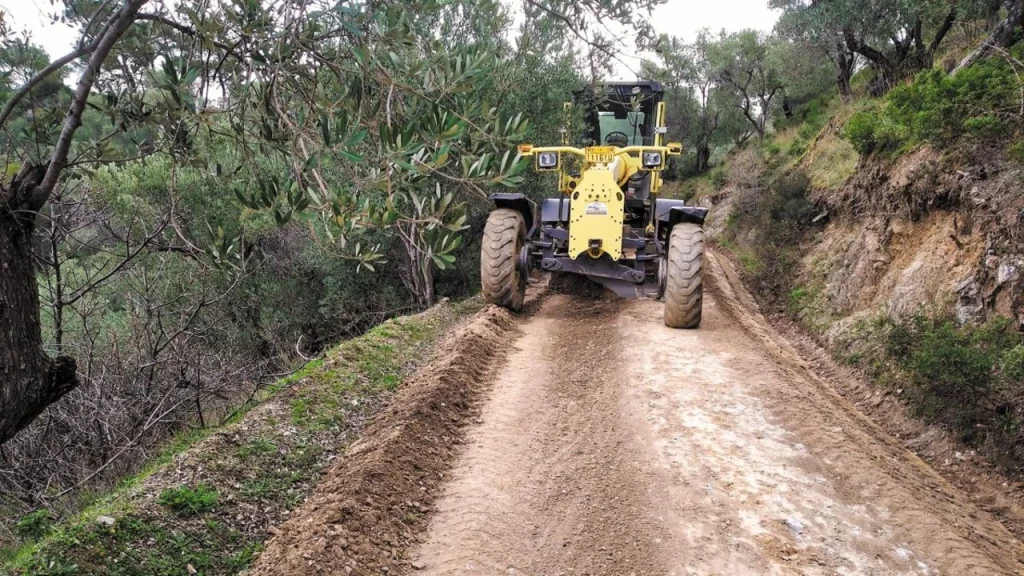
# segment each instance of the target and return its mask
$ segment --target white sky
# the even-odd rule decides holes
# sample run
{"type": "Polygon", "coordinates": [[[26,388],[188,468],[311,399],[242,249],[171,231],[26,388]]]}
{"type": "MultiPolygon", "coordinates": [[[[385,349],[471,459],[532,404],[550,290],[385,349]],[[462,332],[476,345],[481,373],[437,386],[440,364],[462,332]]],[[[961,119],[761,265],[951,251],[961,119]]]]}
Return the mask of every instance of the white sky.
{"type": "Polygon", "coordinates": [[[0,9],[5,12],[5,19],[12,32],[21,32],[26,30],[30,32],[34,43],[40,46],[50,54],[51,58],[60,57],[72,50],[76,37],[75,32],[72,28],[59,24],[53,24],[49,16],[55,12],[55,8],[49,0],[0,0],[0,9]]]}
{"type": "MultiPolygon", "coordinates": [[[[771,32],[778,18],[778,11],[768,9],[768,0],[669,0],[667,3],[657,8],[650,19],[654,27],[658,32],[678,37],[687,42],[692,42],[700,29],[707,28],[716,33],[722,29],[732,32],[750,28],[771,32]]],[[[626,55],[621,59],[634,70],[639,70],[641,57],[637,55],[633,39],[630,37],[623,51],[626,55]]],[[[620,80],[634,80],[636,76],[627,70],[619,70],[620,80]]]]}
{"type": "MultiPolygon", "coordinates": [[[[657,31],[679,37],[688,42],[693,40],[698,30],[706,27],[715,32],[723,28],[729,31],[751,28],[770,31],[775,23],[779,14],[767,8],[768,0],[669,0],[669,2],[655,10],[651,20],[657,31]]],[[[52,24],[47,15],[55,12],[50,0],[0,0],[0,9],[7,13],[6,18],[13,31],[29,30],[35,43],[41,46],[54,58],[71,51],[75,38],[75,33],[71,28],[58,24],[52,24]]],[[[635,70],[639,70],[640,58],[635,53],[631,37],[624,48],[623,61],[635,70]]],[[[633,75],[621,65],[617,66],[619,79],[634,79],[633,75]]]]}

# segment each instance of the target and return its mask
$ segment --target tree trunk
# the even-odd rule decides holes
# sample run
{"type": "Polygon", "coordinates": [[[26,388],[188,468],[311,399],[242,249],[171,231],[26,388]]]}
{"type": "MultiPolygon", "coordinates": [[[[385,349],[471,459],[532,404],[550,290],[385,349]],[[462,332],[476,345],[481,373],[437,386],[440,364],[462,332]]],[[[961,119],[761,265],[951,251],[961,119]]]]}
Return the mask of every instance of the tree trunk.
{"type": "Polygon", "coordinates": [[[435,300],[434,282],[431,258],[419,245],[420,240],[418,226],[415,222],[410,222],[407,227],[400,225],[400,238],[406,262],[399,272],[400,278],[418,307],[425,309],[433,305],[435,300]]]}
{"type": "Polygon", "coordinates": [[[855,63],[855,55],[847,51],[841,43],[837,44],[837,57],[835,61],[837,68],[837,84],[839,92],[843,101],[849,103],[852,99],[852,93],[851,80],[855,63]]]}
{"type": "Polygon", "coordinates": [[[708,170],[711,152],[709,145],[707,143],[703,143],[696,149],[696,170],[697,174],[702,174],[708,170]]]}
{"type": "Polygon", "coordinates": [[[980,60],[989,56],[998,48],[1007,48],[1015,41],[1017,28],[1024,24],[1024,0],[1006,0],[1004,3],[1007,9],[1007,16],[999,25],[995,27],[987,38],[980,46],[965,57],[956,67],[953,71],[954,74],[960,70],[969,66],[980,60]]]}
{"type": "Polygon", "coordinates": [[[31,250],[32,234],[35,222],[35,212],[16,213],[6,206],[0,206],[0,444],[8,440],[34,420],[48,406],[78,385],[74,359],[62,357],[52,360],[43,350],[40,317],[40,304],[31,250]]]}
{"type": "Polygon", "coordinates": [[[422,254],[424,259],[421,265],[422,281],[422,289],[421,306],[425,308],[432,307],[436,301],[435,292],[433,272],[433,265],[429,258],[426,254],[422,254]]]}
{"type": "MultiPolygon", "coordinates": [[[[127,0],[111,15],[99,36],[70,55],[55,62],[62,66],[89,53],[49,161],[44,164],[24,163],[9,185],[0,189],[0,444],[4,443],[29,424],[51,404],[78,385],[75,361],[67,357],[49,358],[42,346],[39,297],[32,257],[32,243],[36,217],[57,185],[66,164],[75,133],[82,123],[82,117],[94,84],[110,51],[137,18],[139,10],[149,0],[127,0]]],[[[13,95],[0,115],[0,128],[12,112],[17,102],[31,87],[56,70],[52,64],[13,95]]]]}
{"type": "Polygon", "coordinates": [[[837,78],[837,84],[840,95],[843,102],[848,102],[852,101],[852,89],[849,76],[845,76],[841,71],[837,78]]]}

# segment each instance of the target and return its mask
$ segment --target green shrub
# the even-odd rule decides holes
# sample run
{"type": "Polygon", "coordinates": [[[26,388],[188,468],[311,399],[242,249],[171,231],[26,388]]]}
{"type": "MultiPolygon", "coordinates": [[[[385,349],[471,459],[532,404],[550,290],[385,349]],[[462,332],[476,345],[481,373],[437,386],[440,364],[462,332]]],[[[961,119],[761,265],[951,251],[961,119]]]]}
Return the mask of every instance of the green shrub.
{"type": "Polygon", "coordinates": [[[964,128],[967,133],[975,137],[982,138],[994,138],[999,136],[1006,128],[1005,123],[995,115],[989,114],[968,118],[964,123],[964,128]]]}
{"type": "Polygon", "coordinates": [[[717,167],[710,172],[710,179],[715,189],[720,189],[726,185],[728,178],[726,171],[721,167],[717,167]]]}
{"type": "Polygon", "coordinates": [[[830,105],[836,98],[836,94],[833,90],[827,92],[807,102],[793,107],[791,116],[778,119],[774,124],[777,131],[782,131],[795,126],[799,127],[798,132],[800,137],[806,140],[812,140],[830,119],[830,105]]]}
{"type": "Polygon", "coordinates": [[[1013,436],[1018,425],[1011,407],[1022,400],[1012,383],[1024,378],[1024,344],[1009,320],[997,319],[981,326],[958,326],[954,321],[919,317],[894,325],[888,332],[887,353],[907,375],[911,389],[911,397],[922,415],[930,420],[942,423],[959,433],[964,441],[976,445],[988,442],[1009,448],[1020,441],[1013,436]]]}
{"type": "Polygon", "coordinates": [[[851,116],[844,129],[844,136],[857,150],[861,154],[867,154],[873,151],[876,145],[876,139],[875,135],[879,121],[877,112],[873,110],[867,110],[858,112],[851,116]]]}
{"type": "Polygon", "coordinates": [[[789,292],[789,307],[792,312],[797,313],[805,307],[805,303],[809,296],[809,291],[803,287],[796,287],[789,292]]]}
{"type": "Polygon", "coordinates": [[[805,123],[800,126],[798,133],[800,139],[807,141],[812,141],[817,135],[821,128],[817,123],[805,123]]]}
{"type": "Polygon", "coordinates": [[[193,488],[186,486],[164,489],[159,496],[158,503],[168,508],[178,515],[183,517],[201,514],[212,510],[217,503],[219,495],[216,490],[202,483],[193,488]]]}
{"type": "Polygon", "coordinates": [[[47,510],[41,509],[25,515],[18,520],[14,525],[12,529],[15,534],[19,537],[26,540],[38,540],[49,534],[53,527],[54,522],[47,510]]]}
{"type": "Polygon", "coordinates": [[[893,88],[884,98],[884,108],[859,112],[853,115],[845,128],[845,137],[863,154],[897,149],[904,143],[930,143],[948,146],[964,136],[992,139],[1010,135],[1013,129],[1021,124],[1019,118],[997,115],[1002,111],[1019,106],[1020,83],[1012,67],[1005,59],[995,58],[982,61],[953,75],[934,68],[923,71],[910,83],[893,88]]]}
{"type": "Polygon", "coordinates": [[[862,156],[876,152],[892,151],[901,147],[905,142],[906,138],[903,127],[890,121],[885,115],[886,109],[871,109],[858,112],[851,116],[844,129],[844,136],[862,156]]]}
{"type": "Polygon", "coordinates": [[[1024,164],[1024,139],[1010,146],[1008,150],[1008,155],[1010,159],[1014,161],[1019,163],[1024,164]]]}
{"type": "Polygon", "coordinates": [[[1003,352],[1000,362],[999,367],[1002,378],[1009,383],[1020,385],[1024,382],[1024,344],[1019,344],[1003,352]]]}

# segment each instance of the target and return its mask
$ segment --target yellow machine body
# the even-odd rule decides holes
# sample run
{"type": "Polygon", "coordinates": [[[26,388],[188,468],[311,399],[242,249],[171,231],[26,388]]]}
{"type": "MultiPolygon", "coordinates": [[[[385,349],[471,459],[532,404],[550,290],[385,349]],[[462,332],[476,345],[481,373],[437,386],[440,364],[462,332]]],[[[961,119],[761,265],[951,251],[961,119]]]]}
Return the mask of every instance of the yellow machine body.
{"type": "Polygon", "coordinates": [[[619,167],[620,171],[624,171],[622,162],[613,162],[609,164],[600,164],[583,171],[572,195],[573,200],[570,205],[569,244],[569,256],[574,259],[585,253],[596,258],[605,252],[614,260],[621,258],[624,208],[623,196],[615,175],[615,168],[619,167]]]}
{"type": "MultiPolygon", "coordinates": [[[[607,253],[615,261],[623,258],[622,241],[624,226],[624,198],[621,187],[640,170],[652,171],[652,195],[661,185],[660,173],[668,156],[681,154],[682,146],[676,142],[662,147],[659,133],[656,146],[631,146],[622,148],[611,146],[597,146],[580,149],[567,146],[547,147],[519,146],[520,154],[527,157],[545,153],[557,153],[560,159],[554,168],[537,168],[543,171],[559,171],[559,191],[571,197],[569,221],[569,256],[573,259],[586,255],[596,259],[607,253]],[[564,167],[560,157],[567,155],[577,156],[582,160],[578,176],[573,176],[564,167]],[[643,168],[642,159],[644,152],[659,152],[662,156],[662,166],[643,168]]],[[[659,116],[663,117],[664,103],[659,104],[659,116]]]]}

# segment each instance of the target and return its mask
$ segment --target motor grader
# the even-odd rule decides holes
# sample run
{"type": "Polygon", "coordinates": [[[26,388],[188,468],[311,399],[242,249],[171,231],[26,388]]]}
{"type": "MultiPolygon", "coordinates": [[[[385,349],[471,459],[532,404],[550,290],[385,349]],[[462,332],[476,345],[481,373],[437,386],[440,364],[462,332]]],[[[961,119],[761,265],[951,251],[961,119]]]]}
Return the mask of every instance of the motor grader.
{"type": "Polygon", "coordinates": [[[674,328],[697,328],[701,321],[705,208],[685,205],[685,201],[658,197],[669,157],[682,154],[680,143],[662,143],[667,132],[662,86],[652,81],[610,83],[575,93],[574,102],[566,104],[566,110],[582,109],[586,131],[579,148],[569,144],[573,130],[563,129],[561,146],[541,147],[525,144],[519,147],[520,155],[533,158],[535,170],[557,173],[558,196],[542,200],[538,205],[520,193],[497,193],[490,196],[494,206],[485,225],[481,257],[482,291],[487,301],[513,310],[521,310],[529,277],[534,270],[584,275],[625,298],[664,298],[664,324],[674,328]]]}

